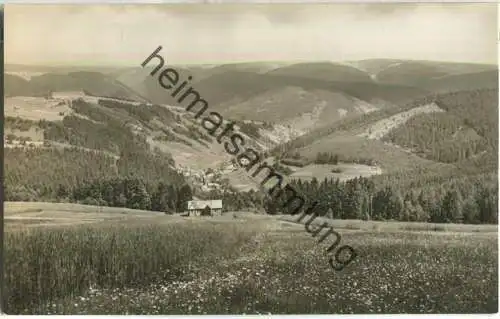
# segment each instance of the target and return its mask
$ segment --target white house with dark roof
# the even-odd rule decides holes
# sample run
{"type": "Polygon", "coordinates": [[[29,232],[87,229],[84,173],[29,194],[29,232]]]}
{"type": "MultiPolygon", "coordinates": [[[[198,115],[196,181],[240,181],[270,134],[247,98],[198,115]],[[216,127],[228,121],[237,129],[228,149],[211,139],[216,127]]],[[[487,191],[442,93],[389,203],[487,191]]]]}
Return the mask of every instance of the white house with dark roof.
{"type": "Polygon", "coordinates": [[[201,216],[204,209],[207,207],[210,209],[210,216],[219,215],[223,214],[222,213],[222,200],[208,200],[204,201],[200,200],[191,200],[193,201],[188,201],[188,215],[191,216],[201,216]]]}

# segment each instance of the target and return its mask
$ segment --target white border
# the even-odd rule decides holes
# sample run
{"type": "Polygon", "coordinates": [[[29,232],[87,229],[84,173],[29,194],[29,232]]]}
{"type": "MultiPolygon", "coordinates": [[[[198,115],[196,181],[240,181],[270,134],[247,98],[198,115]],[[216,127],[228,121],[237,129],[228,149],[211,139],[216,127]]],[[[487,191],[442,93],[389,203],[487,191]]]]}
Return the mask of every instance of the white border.
{"type": "Polygon", "coordinates": [[[121,0],[108,0],[104,1],[96,0],[75,1],[69,0],[7,0],[0,0],[0,3],[9,4],[27,4],[31,3],[46,4],[60,4],[64,3],[71,4],[103,4],[107,3],[112,4],[127,4],[131,3],[144,4],[279,4],[304,4],[327,3],[349,3],[355,5],[355,4],[378,3],[423,3],[421,4],[441,3],[499,3],[499,1],[493,0],[488,0],[484,1],[478,0],[456,0],[426,1],[404,0],[399,1],[385,0],[367,0],[359,1],[339,0],[335,1],[329,0],[250,0],[241,1],[243,0],[151,0],[147,1],[139,0],[129,0],[125,1],[121,0]]]}
{"type": "MultiPolygon", "coordinates": [[[[354,4],[369,3],[471,3],[499,3],[499,1],[493,0],[482,1],[480,0],[459,0],[421,1],[403,0],[399,1],[383,0],[344,1],[320,0],[251,0],[241,1],[235,0],[231,1],[225,0],[159,0],[150,1],[132,0],[127,1],[115,0],[100,1],[96,0],[77,1],[65,0],[58,1],[50,0],[12,0],[4,1],[0,0],[0,3],[7,4],[27,4],[31,3],[46,4],[59,4],[63,3],[72,4],[101,4],[105,3],[114,4],[126,4],[130,3],[145,4],[219,4],[224,3],[243,4],[247,4],[298,3],[308,4],[321,3],[350,3],[354,4]]],[[[422,316],[429,318],[500,318],[500,313],[494,314],[433,314],[411,315],[410,314],[382,315],[375,314],[371,315],[307,315],[182,315],[156,315],[157,318],[263,318],[329,318],[341,316],[343,318],[378,318],[383,319],[406,318],[422,318],[422,316]]],[[[151,316],[130,315],[126,316],[114,315],[108,316],[90,315],[84,316],[78,315],[68,316],[70,317],[83,319],[90,318],[147,318],[151,316]]],[[[59,315],[40,316],[7,315],[0,312],[1,318],[22,318],[45,317],[49,318],[60,317],[68,317],[59,315]]],[[[500,31],[497,40],[497,45],[500,61],[500,31]]],[[[498,16],[500,16],[500,6],[498,6],[498,16]]],[[[499,113],[499,123],[500,121],[500,111],[499,113]]],[[[499,238],[499,248],[500,246],[500,236],[499,238]]],[[[499,296],[500,294],[500,284],[499,286],[499,296]]]]}

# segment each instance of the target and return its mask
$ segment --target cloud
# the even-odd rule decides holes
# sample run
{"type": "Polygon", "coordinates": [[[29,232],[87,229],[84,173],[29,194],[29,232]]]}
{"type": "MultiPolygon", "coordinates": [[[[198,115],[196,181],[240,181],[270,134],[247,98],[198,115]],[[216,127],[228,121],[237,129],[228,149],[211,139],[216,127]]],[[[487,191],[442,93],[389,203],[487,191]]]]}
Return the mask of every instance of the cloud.
{"type": "Polygon", "coordinates": [[[164,47],[170,63],[214,63],[256,61],[301,60],[350,60],[374,58],[429,59],[457,61],[496,62],[497,14],[495,5],[437,4],[413,4],[260,4],[188,5],[184,4],[168,5],[10,5],[6,5],[6,59],[7,63],[119,64],[135,65],[160,44],[164,47]]]}
{"type": "Polygon", "coordinates": [[[405,13],[409,13],[415,10],[419,7],[419,3],[372,3],[368,4],[360,4],[360,10],[365,12],[365,13],[377,15],[388,15],[405,13]]]}

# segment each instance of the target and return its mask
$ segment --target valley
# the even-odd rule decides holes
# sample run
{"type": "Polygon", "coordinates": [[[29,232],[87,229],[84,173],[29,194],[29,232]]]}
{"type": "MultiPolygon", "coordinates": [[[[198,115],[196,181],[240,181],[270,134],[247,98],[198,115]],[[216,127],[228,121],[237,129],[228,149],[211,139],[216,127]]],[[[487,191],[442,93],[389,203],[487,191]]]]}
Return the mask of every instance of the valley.
{"type": "Polygon", "coordinates": [[[315,228],[323,223],[336,230],[360,257],[334,277],[320,246],[290,214],[293,208],[284,196],[270,196],[268,184],[262,185],[265,174],[254,177],[190,113],[155,87],[146,73],[133,68],[103,72],[53,69],[10,74],[6,79],[5,118],[5,220],[7,267],[8,303],[10,312],[28,314],[165,314],[284,313],[487,312],[496,311],[498,194],[498,91],[490,81],[478,89],[462,90],[463,80],[488,70],[488,66],[434,64],[430,62],[369,60],[343,64],[241,64],[204,67],[182,66],[182,72],[198,77],[192,86],[207,94],[211,107],[235,124],[235,129],[272,169],[308,203],[317,202],[315,228]],[[222,216],[186,217],[187,201],[222,199],[222,216]],[[406,280],[410,275],[422,281],[422,285],[406,280]],[[455,265],[455,273],[448,272],[448,265],[455,265]],[[43,261],[44,268],[33,267],[43,261]],[[297,277],[291,284],[290,273],[297,277]]]}
{"type": "Polygon", "coordinates": [[[35,5],[10,3],[1,6],[4,58],[3,246],[0,255],[3,265],[0,307],[3,314],[14,315],[234,315],[244,316],[446,314],[460,315],[498,313],[499,108],[498,9],[495,3],[282,3],[192,1],[188,3],[35,5]]]}
{"type": "MultiPolygon", "coordinates": [[[[254,63],[201,67],[182,66],[179,72],[195,77],[193,86],[206,96],[211,108],[220,112],[229,120],[235,122],[239,132],[260,152],[278,154],[278,160],[268,159],[277,164],[292,152],[288,145],[304,144],[296,150],[311,163],[301,167],[288,166],[292,179],[339,178],[344,181],[360,176],[366,177],[411,169],[454,169],[456,164],[421,155],[423,151],[405,142],[397,142],[392,136],[403,127],[411,130],[410,123],[423,115],[438,112],[447,118],[447,111],[435,102],[442,89],[433,93],[429,87],[415,84],[424,81],[448,81],[450,77],[455,77],[458,91],[462,82],[458,78],[492,70],[490,66],[465,64],[442,64],[426,61],[363,60],[340,63],[259,64],[254,63]],[[340,166],[313,163],[316,156],[323,151],[339,155],[340,166]],[[416,86],[395,86],[387,76],[396,77],[402,69],[410,81],[403,82],[416,86]],[[431,98],[432,103],[426,103],[426,98],[431,98]]],[[[73,69],[35,69],[16,65],[6,79],[6,147],[51,148],[77,148],[83,150],[94,150],[118,160],[123,149],[111,135],[104,149],[101,142],[91,142],[93,132],[79,134],[78,138],[70,136],[77,127],[101,131],[104,135],[115,134],[122,130],[143,144],[141,152],[162,154],[172,159],[172,169],[183,175],[191,186],[203,192],[232,188],[238,191],[259,190],[258,183],[235,165],[222,146],[206,134],[198,122],[166,94],[153,86],[146,70],[131,68],[100,73],[95,69],[80,71],[73,69]],[[111,122],[116,129],[103,128],[111,122]]],[[[472,150],[468,157],[473,157],[484,150],[472,150]]],[[[475,133],[477,142],[482,143],[483,137],[475,133]]],[[[458,130],[450,133],[457,138],[458,130]]],[[[485,89],[495,84],[488,82],[485,89]]]]}

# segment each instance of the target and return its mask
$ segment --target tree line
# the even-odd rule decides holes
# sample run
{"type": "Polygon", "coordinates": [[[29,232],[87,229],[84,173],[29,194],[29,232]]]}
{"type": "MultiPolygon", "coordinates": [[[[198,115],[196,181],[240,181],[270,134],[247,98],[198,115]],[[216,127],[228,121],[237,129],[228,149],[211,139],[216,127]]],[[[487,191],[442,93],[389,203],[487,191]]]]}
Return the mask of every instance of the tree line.
{"type": "MultiPolygon", "coordinates": [[[[290,186],[305,198],[318,202],[315,211],[320,215],[338,219],[387,220],[424,222],[443,223],[468,223],[472,224],[487,223],[494,224],[498,222],[498,184],[486,176],[482,176],[474,178],[457,179],[451,182],[417,189],[402,190],[393,186],[387,186],[380,188],[376,188],[373,179],[359,177],[342,183],[337,179],[325,179],[320,182],[315,178],[310,181],[295,180],[291,181],[290,186]]],[[[284,213],[292,213],[297,206],[292,205],[286,206],[287,196],[281,196],[274,200],[268,198],[265,202],[266,211],[271,214],[284,213]]]]}
{"type": "MultiPolygon", "coordinates": [[[[495,224],[498,219],[498,190],[497,175],[493,173],[468,176],[459,176],[430,179],[421,179],[421,183],[407,184],[403,187],[394,179],[385,178],[380,176],[367,178],[361,177],[343,182],[338,179],[325,179],[319,182],[315,177],[310,181],[292,180],[289,185],[309,202],[317,201],[316,212],[322,216],[334,219],[354,219],[382,221],[386,220],[442,223],[495,224]]],[[[275,198],[265,196],[263,192],[253,191],[234,193],[222,191],[213,191],[198,195],[204,199],[222,199],[224,211],[243,210],[262,210],[269,214],[292,214],[296,205],[287,206],[287,196],[282,196],[275,198]]],[[[406,180],[407,175],[397,175],[400,180],[406,180]]]]}
{"type": "MultiPolygon", "coordinates": [[[[144,158],[145,154],[123,154],[118,160],[98,152],[87,152],[76,149],[35,149],[31,150],[5,149],[5,201],[57,201],[160,211],[171,213],[185,211],[187,202],[193,198],[193,189],[159,157],[144,158]]],[[[496,173],[465,176],[437,177],[429,173],[429,178],[408,184],[408,175],[385,177],[357,178],[343,182],[336,179],[326,179],[319,181],[314,178],[310,181],[293,180],[289,183],[303,198],[318,201],[317,212],[330,218],[347,219],[412,221],[446,223],[497,223],[498,186],[496,173]]],[[[245,210],[263,210],[270,214],[291,213],[282,209],[287,199],[279,197],[275,200],[265,196],[259,191],[239,192],[220,190],[206,193],[195,193],[200,199],[222,199],[224,211],[245,210]]]]}
{"type": "Polygon", "coordinates": [[[156,183],[148,183],[141,178],[133,177],[120,177],[106,180],[97,179],[68,191],[68,190],[61,186],[56,195],[58,200],[62,200],[90,205],[96,205],[116,207],[124,207],[134,209],[159,211],[167,213],[182,212],[187,209],[187,202],[192,199],[192,191],[189,185],[185,184],[180,186],[165,183],[161,181],[156,183]]]}
{"type": "Polygon", "coordinates": [[[362,164],[363,165],[374,166],[377,164],[375,160],[371,158],[356,157],[346,156],[341,155],[327,152],[318,152],[313,162],[315,164],[326,164],[337,165],[341,162],[348,163],[362,164]]]}
{"type": "MultiPolygon", "coordinates": [[[[173,168],[173,160],[168,156],[160,152],[141,152],[124,149],[119,156],[100,151],[86,150],[72,147],[70,148],[36,148],[30,149],[6,148],[4,152],[4,165],[5,169],[4,182],[5,201],[56,201],[63,198],[60,194],[71,194],[77,189],[93,184],[97,180],[107,181],[117,178],[135,177],[140,179],[147,185],[156,185],[159,181],[179,187],[186,184],[184,177],[173,168]]],[[[84,198],[77,196],[79,200],[84,198]]]]}

